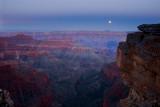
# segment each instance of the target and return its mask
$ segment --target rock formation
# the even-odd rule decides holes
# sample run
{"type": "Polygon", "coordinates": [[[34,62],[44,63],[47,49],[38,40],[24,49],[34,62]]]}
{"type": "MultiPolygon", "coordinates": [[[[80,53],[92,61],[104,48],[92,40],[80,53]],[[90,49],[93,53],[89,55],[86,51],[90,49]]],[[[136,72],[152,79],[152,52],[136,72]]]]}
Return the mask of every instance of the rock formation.
{"type": "Polygon", "coordinates": [[[138,29],[145,33],[149,33],[153,34],[160,35],[160,24],[153,24],[147,25],[149,24],[144,24],[139,26],[138,25],[138,29]]]}
{"type": "Polygon", "coordinates": [[[104,76],[102,76],[106,79],[102,79],[103,82],[104,80],[107,85],[107,87],[104,92],[103,103],[103,107],[116,107],[118,102],[121,100],[119,99],[123,99],[127,97],[129,92],[129,90],[123,83],[120,79],[121,76],[120,71],[117,65],[116,66],[116,62],[115,62],[108,64],[104,64],[103,69],[104,76]]]}
{"type": "MultiPolygon", "coordinates": [[[[45,75],[40,72],[37,71],[27,65],[22,65],[21,61],[21,67],[20,65],[11,65],[7,64],[7,65],[0,66],[0,78],[1,76],[0,83],[0,87],[4,88],[2,89],[7,89],[10,93],[13,101],[14,101],[16,107],[18,106],[19,107],[30,105],[31,106],[44,106],[51,105],[52,101],[52,98],[50,89],[48,87],[50,81],[49,80],[48,76],[45,75]]],[[[15,62],[13,63],[15,64],[15,62]]]]}
{"type": "MultiPolygon", "coordinates": [[[[14,32],[0,32],[0,37],[9,37],[11,36],[13,38],[10,38],[6,41],[8,41],[11,43],[24,44],[22,45],[29,43],[35,44],[38,42],[36,42],[32,39],[39,40],[47,40],[40,43],[40,46],[42,46],[42,44],[46,44],[46,42],[50,42],[47,44],[50,44],[53,40],[55,44],[56,42],[56,41],[62,44],[68,44],[72,42],[72,44],[75,40],[80,42],[82,44],[88,47],[106,47],[115,52],[118,49],[113,47],[117,47],[119,42],[122,41],[124,41],[126,38],[126,32],[121,32],[103,31],[56,31],[52,32],[23,32],[23,35],[22,33],[14,32]],[[71,39],[66,39],[66,38],[70,38],[71,39]],[[51,39],[52,38],[54,39],[51,39]],[[113,46],[114,45],[116,46],[113,46]]],[[[64,48],[71,48],[68,46],[64,48]]],[[[63,46],[59,47],[61,48],[65,47],[63,46]]],[[[52,43],[51,45],[53,45],[52,43]]]]}
{"type": "Polygon", "coordinates": [[[128,34],[126,42],[121,42],[118,47],[117,52],[117,64],[120,68],[121,72],[121,78],[124,83],[129,87],[130,87],[130,92],[128,98],[121,100],[120,105],[120,106],[124,107],[128,107],[132,106],[132,107],[136,106],[143,107],[156,107],[160,106],[160,55],[160,38],[159,34],[160,30],[160,25],[158,24],[153,24],[151,25],[144,25],[138,26],[138,29],[142,31],[143,32],[137,32],[129,34],[128,34]]]}
{"type": "Polygon", "coordinates": [[[10,93],[6,90],[4,90],[0,89],[0,107],[14,107],[13,101],[12,101],[10,97],[10,93]]]}
{"type": "Polygon", "coordinates": [[[32,32],[28,33],[20,34],[13,36],[11,35],[15,33],[6,33],[7,37],[6,38],[5,33],[0,33],[0,34],[4,34],[3,37],[0,37],[0,88],[4,89],[9,91],[15,106],[48,107],[52,106],[55,107],[83,107],[100,106],[107,107],[107,105],[114,107],[121,98],[125,98],[128,94],[128,91],[123,90],[128,90],[120,80],[120,71],[116,65],[115,60],[116,52],[112,50],[117,48],[118,42],[126,38],[125,33],[111,32],[99,32],[85,31],[87,32],[79,31],[59,32],[52,32],[48,33],[42,32],[41,33],[37,32],[36,33],[32,32]]]}

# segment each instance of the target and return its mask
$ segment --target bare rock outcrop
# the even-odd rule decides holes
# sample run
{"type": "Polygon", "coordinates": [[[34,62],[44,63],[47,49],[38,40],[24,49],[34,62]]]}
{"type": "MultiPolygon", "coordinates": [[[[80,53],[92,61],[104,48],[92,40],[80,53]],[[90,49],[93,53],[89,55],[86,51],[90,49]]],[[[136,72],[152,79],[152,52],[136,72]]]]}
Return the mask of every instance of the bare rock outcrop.
{"type": "Polygon", "coordinates": [[[4,90],[0,89],[0,107],[14,107],[14,104],[10,97],[10,93],[6,90],[4,90]]]}
{"type": "Polygon", "coordinates": [[[121,78],[124,83],[129,87],[130,87],[130,93],[128,97],[128,98],[121,100],[120,105],[120,106],[125,107],[152,107],[156,107],[160,106],[160,55],[160,35],[159,37],[160,28],[159,24],[154,24],[156,25],[144,25],[138,26],[139,30],[143,31],[141,32],[137,32],[129,34],[128,34],[126,42],[123,42],[119,44],[117,51],[117,64],[120,68],[121,72],[121,78]]]}
{"type": "Polygon", "coordinates": [[[145,24],[138,26],[138,29],[145,33],[149,33],[153,34],[160,35],[160,24],[145,24]]]}

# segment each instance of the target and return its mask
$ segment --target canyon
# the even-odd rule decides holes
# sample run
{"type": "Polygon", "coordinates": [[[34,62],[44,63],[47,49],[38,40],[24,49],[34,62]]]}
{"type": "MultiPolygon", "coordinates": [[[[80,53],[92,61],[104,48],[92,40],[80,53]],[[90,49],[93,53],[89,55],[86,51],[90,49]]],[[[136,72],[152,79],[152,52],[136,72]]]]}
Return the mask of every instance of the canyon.
{"type": "Polygon", "coordinates": [[[45,32],[31,32],[15,33],[11,32],[7,33],[0,33],[0,89],[7,90],[10,92],[9,100],[11,98],[15,106],[22,107],[22,106],[41,107],[90,107],[156,107],[160,106],[160,96],[159,89],[160,77],[159,73],[160,65],[160,24],[153,24],[149,25],[146,24],[138,26],[139,32],[129,33],[128,35],[124,32],[112,32],[108,31],[104,32],[100,31],[67,31],[45,32]]]}
{"type": "Polygon", "coordinates": [[[0,88],[4,90],[8,90],[10,92],[10,96],[14,103],[16,107],[28,106],[35,107],[48,107],[52,106],[57,107],[86,107],[90,106],[97,107],[101,106],[106,107],[115,107],[120,99],[127,97],[129,90],[122,82],[120,79],[121,76],[120,71],[115,62],[116,60],[116,52],[119,41],[125,41],[126,37],[126,32],[94,31],[58,31],[56,32],[26,32],[16,33],[14,32],[0,33],[0,88]]]}

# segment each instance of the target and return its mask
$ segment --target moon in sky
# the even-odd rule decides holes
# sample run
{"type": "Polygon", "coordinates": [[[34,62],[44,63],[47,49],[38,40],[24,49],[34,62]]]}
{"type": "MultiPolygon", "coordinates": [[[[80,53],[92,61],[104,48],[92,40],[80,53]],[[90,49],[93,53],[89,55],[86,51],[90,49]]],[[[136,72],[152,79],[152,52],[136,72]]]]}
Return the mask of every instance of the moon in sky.
{"type": "Polygon", "coordinates": [[[110,20],[107,22],[110,24],[113,22],[110,20]]]}

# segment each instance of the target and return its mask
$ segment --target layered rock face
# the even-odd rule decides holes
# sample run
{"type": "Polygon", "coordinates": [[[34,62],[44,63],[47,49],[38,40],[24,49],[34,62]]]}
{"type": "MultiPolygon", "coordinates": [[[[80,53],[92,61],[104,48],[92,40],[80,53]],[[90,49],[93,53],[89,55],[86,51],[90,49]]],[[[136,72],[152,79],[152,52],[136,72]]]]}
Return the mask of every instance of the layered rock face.
{"type": "MultiPolygon", "coordinates": [[[[16,41],[15,38],[17,38],[19,41],[21,38],[25,40],[19,42],[24,44],[28,42],[33,43],[35,43],[35,41],[30,38],[32,37],[36,40],[44,40],[48,39],[53,38],[61,39],[62,40],[58,40],[59,43],[62,43],[63,41],[62,39],[71,38],[73,38],[67,40],[67,43],[72,42],[73,42],[73,39],[79,41],[82,44],[86,47],[99,47],[97,48],[104,47],[102,48],[106,47],[115,52],[116,52],[117,48],[114,47],[117,47],[119,42],[122,41],[124,41],[126,38],[126,32],[121,32],[103,31],[56,31],[52,32],[24,32],[19,34],[18,32],[0,32],[0,38],[1,36],[5,37],[17,35],[17,36],[10,38],[11,42],[15,42],[16,41]],[[21,35],[28,35],[25,38],[21,35]]],[[[50,43],[52,41],[51,39],[50,43]]]]}
{"type": "MultiPolygon", "coordinates": [[[[101,106],[106,107],[115,107],[121,98],[125,98],[128,93],[127,89],[120,80],[120,72],[115,62],[115,58],[116,52],[114,51],[117,46],[119,41],[124,39],[127,37],[123,33],[109,32],[76,32],[58,32],[46,33],[42,32],[33,33],[32,37],[21,33],[17,35],[9,37],[4,36],[0,38],[0,88],[4,90],[8,90],[10,94],[15,106],[44,107],[51,107],[49,106],[58,107],[97,107],[101,106]],[[40,40],[33,39],[33,37],[39,39],[40,40]],[[38,35],[41,35],[40,39],[38,35]]],[[[11,33],[5,33],[8,34],[13,34],[11,33]]]]}
{"type": "Polygon", "coordinates": [[[117,52],[117,64],[120,68],[121,72],[121,78],[124,83],[129,87],[130,87],[130,93],[127,99],[121,100],[121,104],[119,104],[123,107],[137,106],[144,107],[155,107],[160,106],[160,55],[160,34],[159,36],[160,28],[160,24],[153,24],[151,25],[142,25],[137,28],[143,32],[138,32],[130,34],[128,34],[126,42],[123,42],[119,44],[117,52]]]}
{"type": "MultiPolygon", "coordinates": [[[[44,74],[35,70],[27,65],[22,65],[22,64],[20,61],[21,65],[17,65],[16,67],[12,65],[6,65],[0,66],[0,77],[1,75],[0,83],[0,87],[4,89],[7,89],[11,94],[11,98],[12,98],[14,102],[16,107],[20,107],[29,105],[30,106],[37,106],[35,107],[47,106],[51,105],[52,101],[51,91],[48,86],[49,84],[49,77],[44,74]]],[[[15,65],[15,62],[14,63],[15,65]]]]}
{"type": "Polygon", "coordinates": [[[12,99],[16,107],[28,106],[34,106],[38,107],[43,106],[50,106],[52,103],[52,94],[51,90],[49,86],[50,82],[49,78],[44,72],[39,70],[39,71],[31,65],[29,61],[31,61],[43,55],[46,55],[50,57],[54,55],[49,56],[50,54],[49,52],[41,50],[42,51],[35,50],[35,48],[31,46],[28,46],[28,44],[33,45],[37,45],[35,44],[39,41],[35,41],[32,37],[26,36],[22,34],[20,34],[12,37],[6,37],[0,38],[0,87],[1,89],[9,91],[12,99]],[[30,60],[27,62],[28,58],[30,60]]]}

